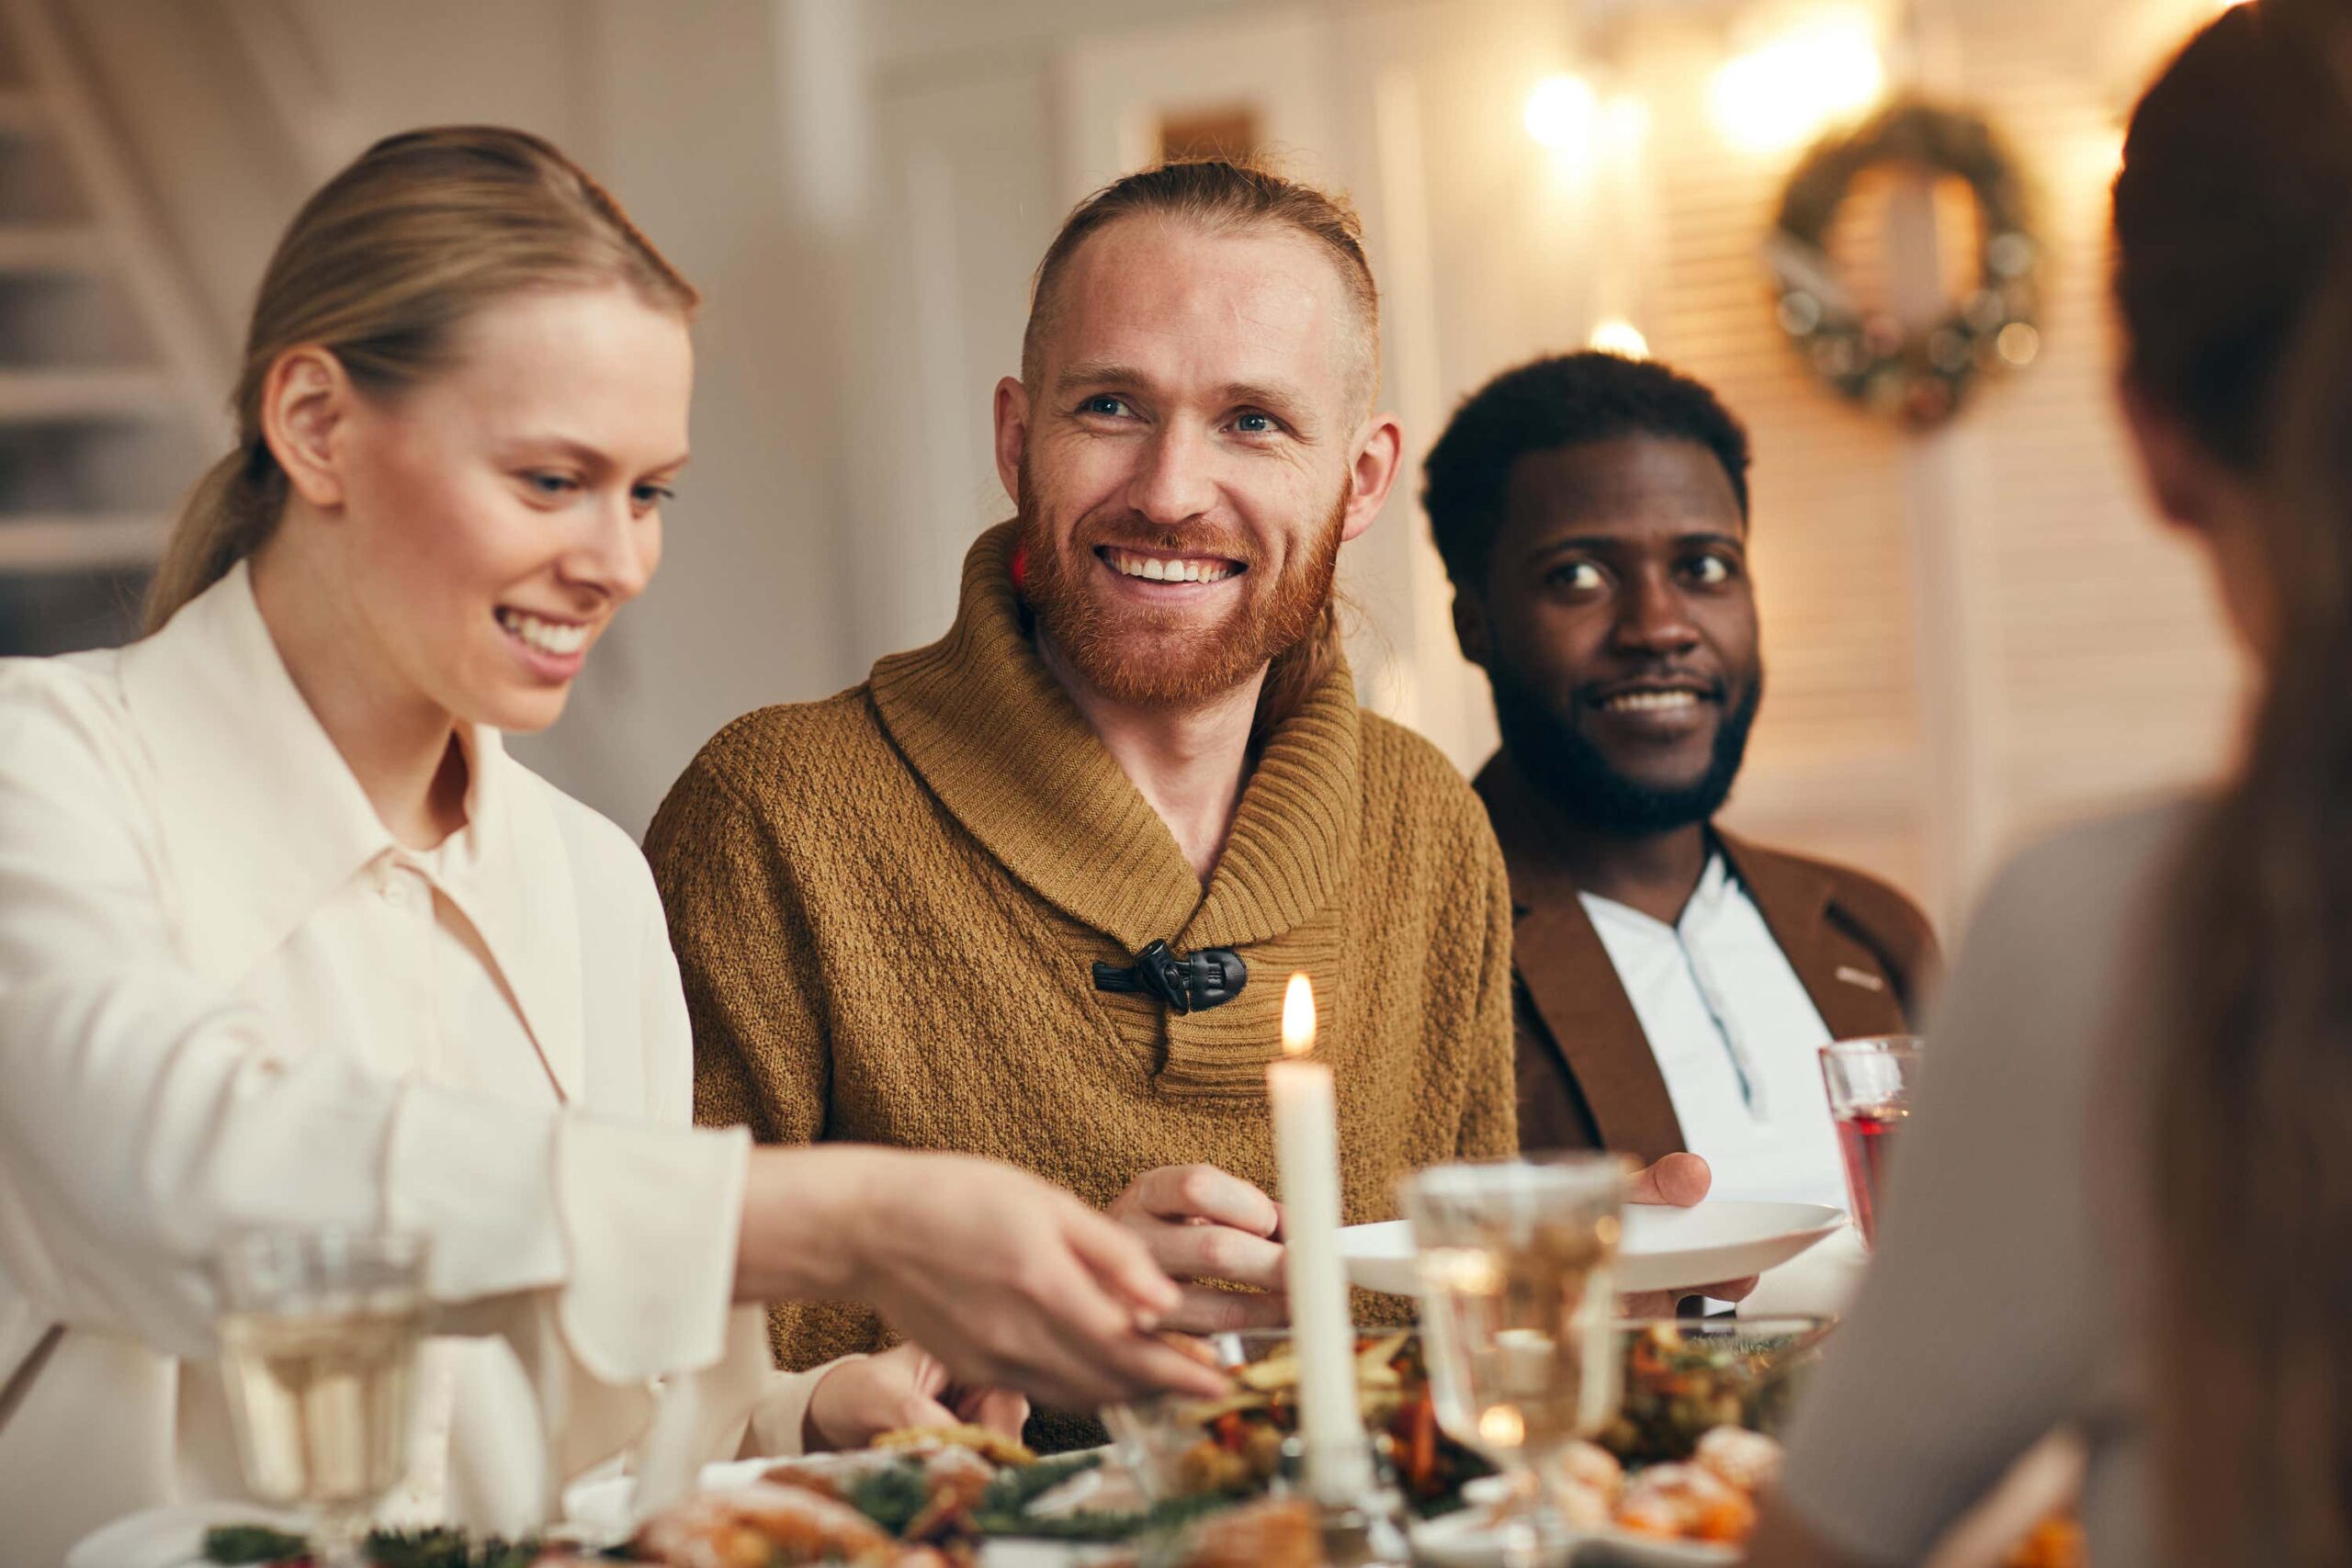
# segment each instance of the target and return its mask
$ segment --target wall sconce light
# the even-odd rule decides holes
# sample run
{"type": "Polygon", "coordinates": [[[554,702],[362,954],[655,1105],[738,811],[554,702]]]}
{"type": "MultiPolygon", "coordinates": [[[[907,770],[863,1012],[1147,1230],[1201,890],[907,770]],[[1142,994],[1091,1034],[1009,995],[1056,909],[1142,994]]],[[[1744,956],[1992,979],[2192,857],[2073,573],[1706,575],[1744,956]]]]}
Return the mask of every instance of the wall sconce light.
{"type": "Polygon", "coordinates": [[[1650,346],[1645,334],[1630,321],[1613,318],[1600,322],[1589,336],[1589,345],[1592,350],[1633,359],[1647,359],[1651,357],[1650,346]]]}
{"type": "Polygon", "coordinates": [[[1527,96],[1522,120],[1531,138],[1561,156],[1575,157],[1589,152],[1593,141],[1600,104],[1593,87],[1580,76],[1556,73],[1539,82],[1527,96]]]}
{"type": "Polygon", "coordinates": [[[1719,131],[1736,147],[1755,154],[1784,152],[1806,143],[1838,121],[1860,115],[1876,103],[1885,89],[1885,70],[1871,20],[1859,12],[1835,11],[1820,15],[1727,62],[1716,73],[1711,87],[1711,107],[1719,131]]]}

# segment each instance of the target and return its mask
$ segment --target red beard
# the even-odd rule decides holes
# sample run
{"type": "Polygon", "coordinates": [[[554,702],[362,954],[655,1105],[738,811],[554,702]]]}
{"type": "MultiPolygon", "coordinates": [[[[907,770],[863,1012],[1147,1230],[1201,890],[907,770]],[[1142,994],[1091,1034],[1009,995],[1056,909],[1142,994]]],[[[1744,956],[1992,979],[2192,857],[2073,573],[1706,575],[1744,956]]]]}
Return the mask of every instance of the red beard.
{"type": "Polygon", "coordinates": [[[1139,706],[1189,708],[1234,691],[1314,632],[1331,598],[1348,495],[1343,489],[1321,528],[1279,575],[1272,575],[1250,543],[1203,525],[1170,531],[1132,517],[1082,525],[1065,549],[1048,527],[1026,463],[1020,472],[1020,547],[1026,563],[1025,600],[1041,632],[1091,689],[1114,701],[1139,706]],[[1099,566],[1094,551],[1103,546],[1227,558],[1243,564],[1240,598],[1221,618],[1207,622],[1187,609],[1141,607],[1109,601],[1091,580],[1099,566]]]}

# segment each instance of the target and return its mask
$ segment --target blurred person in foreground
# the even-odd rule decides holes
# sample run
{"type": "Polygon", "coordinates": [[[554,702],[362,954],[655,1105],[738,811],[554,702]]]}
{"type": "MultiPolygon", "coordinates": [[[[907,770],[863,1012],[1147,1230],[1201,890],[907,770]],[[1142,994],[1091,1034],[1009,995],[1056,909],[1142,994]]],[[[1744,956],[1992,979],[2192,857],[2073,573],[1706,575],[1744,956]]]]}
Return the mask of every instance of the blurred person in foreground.
{"type": "Polygon", "coordinates": [[[2157,504],[2199,544],[2262,685],[2242,757],[2218,795],[2145,809],[2063,834],[2007,868],[1983,904],[1941,1008],[1924,1097],[1896,1162],[1877,1263],[1797,1419],[1783,1498],[1750,1558],[1756,1565],[1911,1563],[2022,1450],[2056,1426],[2075,1426],[2089,1447],[2084,1519],[2095,1564],[2352,1564],[2352,1360],[2343,1321],[2352,1280],[2352,17],[2339,5],[2256,0],[2222,15],[2168,68],[2135,110],[2114,198],[2118,296],[2129,338],[2122,403],[2157,504]]]}
{"type": "Polygon", "coordinates": [[[261,281],[234,403],[240,441],[195,490],[153,584],[149,637],[124,649],[0,665],[0,1514],[8,1562],[49,1563],[114,1516],[162,1504],[245,1495],[217,1356],[212,1253],[241,1231],[400,1228],[426,1237],[439,1335],[424,1351],[415,1437],[390,1517],[513,1532],[540,1524],[560,1484],[646,1436],[656,1378],[672,1379],[663,1428],[705,1455],[862,1440],[876,1426],[941,1416],[952,1369],[982,1416],[1017,1424],[1020,1404],[981,1390],[1001,1381],[1065,1401],[1218,1383],[1143,1331],[1177,1294],[1131,1235],[1037,1179],[982,1160],[870,1150],[768,1150],[689,1123],[691,1041],[651,878],[628,838],[505,756],[498,733],[552,724],[592,647],[659,563],[662,504],[686,459],[694,291],[590,178],[543,141],[508,130],[460,127],[388,138],[322,187],[295,218],[261,281]],[[754,1303],[796,1294],[866,1299],[945,1360],[910,1350],[796,1380],[773,1371],[754,1303]]]}
{"type": "Polygon", "coordinates": [[[1520,1143],[1528,1149],[1609,1147],[1651,1160],[1686,1148],[1708,1159],[1717,1196],[1847,1205],[1845,1184],[1816,1053],[1828,1041],[1916,1029],[1938,955],[1928,920],[1903,894],[1856,870],[1748,843],[1714,824],[1736,778],[1765,684],[1748,547],[1748,436],[1711,389],[1655,362],[1586,352],[1540,359],[1499,375],[1465,400],[1427,457],[1423,502],[1456,592],[1453,615],[1464,654],[1488,673],[1503,745],[1476,780],[1510,868],[1515,921],[1514,987],[1520,1143]]]}
{"type": "MultiPolygon", "coordinates": [[[[1284,1322],[1282,1231],[1265,1086],[1288,975],[1311,975],[1322,1013],[1317,1052],[1336,1067],[1347,1222],[1391,1218],[1396,1179],[1422,1165],[1513,1151],[1509,901],[1502,862],[1476,796],[1428,741],[1359,708],[1332,599],[1339,552],[1380,513],[1399,463],[1398,423],[1377,409],[1377,296],[1352,214],[1332,198],[1269,172],[1206,160],[1126,176],[1076,209],[1040,264],[1020,370],[995,389],[996,462],[1019,515],[983,533],[965,559],[958,617],[941,642],[879,660],[869,681],[827,701],[762,709],[721,731],[673,789],[647,840],[694,1010],[699,1117],[750,1125],[764,1144],[847,1140],[989,1153],[1047,1177],[1127,1224],[1190,1291],[1171,1326],[1202,1330],[1284,1322]]],[[[882,1326],[862,1308],[778,1308],[776,1348],[791,1366],[876,1346],[882,1326]]],[[[1707,1178],[1690,1157],[1646,1177],[1645,1194],[1695,1200],[1707,1178]]],[[[1080,1425],[1039,1431],[1047,1444],[1080,1440],[1080,1425]]]]}

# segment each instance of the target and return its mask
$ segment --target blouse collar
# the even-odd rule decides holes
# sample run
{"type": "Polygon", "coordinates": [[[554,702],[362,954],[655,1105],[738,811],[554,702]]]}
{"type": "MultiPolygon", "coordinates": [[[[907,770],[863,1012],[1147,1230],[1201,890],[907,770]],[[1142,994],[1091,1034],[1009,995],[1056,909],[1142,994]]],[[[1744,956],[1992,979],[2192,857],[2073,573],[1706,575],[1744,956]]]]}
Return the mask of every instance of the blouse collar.
{"type": "Polygon", "coordinates": [[[240,562],[153,636],[122,650],[119,671],[126,705],[156,767],[156,812],[187,919],[178,938],[193,966],[227,981],[248,972],[363,869],[392,857],[414,863],[475,927],[564,1095],[577,1095],[583,1064],[580,964],[571,868],[548,792],[507,757],[495,729],[461,724],[458,738],[469,766],[465,825],[435,852],[419,856],[401,850],[294,682],[255,603],[246,564],[240,562]]]}

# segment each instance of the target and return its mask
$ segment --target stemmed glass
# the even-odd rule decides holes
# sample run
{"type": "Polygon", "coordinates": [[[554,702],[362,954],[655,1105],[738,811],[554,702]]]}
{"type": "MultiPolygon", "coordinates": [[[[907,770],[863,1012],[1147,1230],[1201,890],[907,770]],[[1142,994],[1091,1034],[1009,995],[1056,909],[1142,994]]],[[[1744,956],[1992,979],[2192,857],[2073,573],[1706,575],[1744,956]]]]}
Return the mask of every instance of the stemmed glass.
{"type": "Polygon", "coordinates": [[[1840,1145],[1853,1215],[1867,1243],[1874,1248],[1876,1219],[1895,1141],[1907,1118],[1925,1055],[1925,1042],[1915,1036],[1885,1036],[1842,1041],[1822,1047],[1819,1053],[1828,1100],[1840,1145]]]}
{"type": "Polygon", "coordinates": [[[424,1237],[402,1234],[325,1229],[252,1233],[232,1240],[215,1260],[225,1308],[220,1325],[228,1402],[247,1484],[256,1498],[279,1506],[300,1505],[318,1568],[359,1568],[369,1516],[405,1473],[417,1352],[429,1316],[424,1237]]]}
{"type": "Polygon", "coordinates": [[[1451,1437],[1488,1458],[1510,1477],[1520,1504],[1507,1518],[1506,1553],[1518,1564],[1545,1560],[1565,1548],[1568,1529],[1558,1505],[1563,1450],[1605,1427],[1620,1402],[1620,1364],[1612,1328],[1626,1166],[1617,1156],[1578,1153],[1432,1167],[1405,1180],[1399,1192],[1414,1237],[1424,1346],[1438,1420],[1451,1437]]]}

